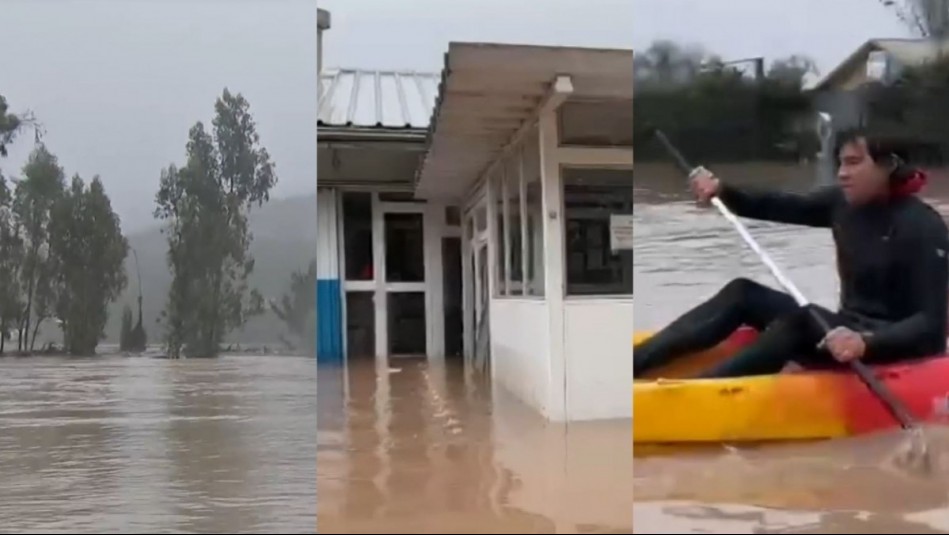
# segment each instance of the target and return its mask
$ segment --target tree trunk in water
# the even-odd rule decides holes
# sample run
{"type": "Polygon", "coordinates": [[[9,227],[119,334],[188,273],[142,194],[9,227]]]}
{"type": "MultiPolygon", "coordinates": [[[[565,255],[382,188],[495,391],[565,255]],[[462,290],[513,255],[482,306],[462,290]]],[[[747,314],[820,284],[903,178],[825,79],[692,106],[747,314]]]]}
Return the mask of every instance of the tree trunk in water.
{"type": "Polygon", "coordinates": [[[36,324],[34,325],[29,348],[29,351],[32,352],[35,350],[35,344],[39,329],[41,325],[45,318],[38,318],[36,324]]]}
{"type": "Polygon", "coordinates": [[[211,322],[205,351],[207,357],[216,357],[220,346],[217,343],[219,319],[221,308],[220,298],[221,276],[219,272],[214,279],[213,307],[211,314],[211,322]]]}
{"type": "MultiPolygon", "coordinates": [[[[22,347],[21,351],[26,349],[25,340],[30,334],[32,307],[34,296],[36,277],[35,266],[34,269],[30,276],[28,287],[28,293],[25,317],[25,327],[21,333],[21,337],[20,344],[22,347]]],[[[35,258],[38,249],[35,249],[33,253],[35,258]]]]}

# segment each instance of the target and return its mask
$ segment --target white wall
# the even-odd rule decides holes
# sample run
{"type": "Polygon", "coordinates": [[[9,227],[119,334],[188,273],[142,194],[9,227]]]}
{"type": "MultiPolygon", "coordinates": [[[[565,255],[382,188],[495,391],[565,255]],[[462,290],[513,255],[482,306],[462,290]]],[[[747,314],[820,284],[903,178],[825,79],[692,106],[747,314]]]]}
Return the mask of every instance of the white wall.
{"type": "Polygon", "coordinates": [[[633,298],[586,298],[565,300],[562,340],[565,360],[565,383],[552,380],[555,363],[550,357],[550,343],[557,343],[562,336],[555,332],[549,338],[547,329],[549,309],[545,301],[537,299],[499,298],[491,300],[491,362],[494,381],[521,401],[553,420],[573,421],[632,418],[631,390],[632,378],[632,356],[633,298]],[[556,404],[565,397],[567,405],[561,410],[556,404]]]}
{"type": "Polygon", "coordinates": [[[633,297],[625,298],[589,298],[567,299],[564,303],[564,349],[567,384],[566,392],[567,420],[632,418],[631,390],[632,386],[632,359],[633,297]]]}
{"type": "Polygon", "coordinates": [[[490,317],[491,349],[491,365],[493,381],[501,386],[522,401],[538,410],[546,416],[550,411],[549,403],[550,395],[549,389],[551,375],[548,340],[548,315],[546,302],[536,299],[499,298],[491,300],[490,317]]]}
{"type": "MultiPolygon", "coordinates": [[[[632,295],[616,298],[565,298],[563,198],[560,173],[563,166],[633,168],[633,154],[630,148],[559,147],[556,112],[552,109],[539,114],[537,130],[527,135],[521,154],[514,153],[504,156],[518,159],[518,174],[522,161],[524,178],[531,181],[536,176],[541,185],[540,206],[533,202],[527,211],[537,216],[534,243],[537,266],[543,266],[533,284],[536,289],[543,288],[543,298],[493,297],[490,301],[491,358],[493,382],[553,421],[631,419],[632,348],[633,306],[632,295]]],[[[508,262],[504,255],[504,242],[497,239],[501,199],[495,172],[486,174],[484,186],[487,215],[488,257],[491,296],[498,296],[500,279],[498,265],[508,262]]],[[[504,170],[509,163],[502,160],[496,169],[504,170]]]]}
{"type": "Polygon", "coordinates": [[[339,274],[339,254],[337,202],[337,193],[334,189],[320,188],[317,193],[317,251],[316,258],[318,279],[328,279],[337,280],[341,278],[339,274]]]}

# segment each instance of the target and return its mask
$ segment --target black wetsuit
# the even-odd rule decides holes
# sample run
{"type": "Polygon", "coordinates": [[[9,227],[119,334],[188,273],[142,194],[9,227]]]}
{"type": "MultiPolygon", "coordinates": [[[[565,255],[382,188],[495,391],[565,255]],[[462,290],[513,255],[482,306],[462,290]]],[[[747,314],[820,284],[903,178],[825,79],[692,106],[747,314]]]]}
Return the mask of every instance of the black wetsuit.
{"type": "MultiPolygon", "coordinates": [[[[826,318],[832,326],[846,326],[865,335],[867,350],[863,360],[869,363],[881,363],[941,353],[946,350],[947,306],[949,287],[949,235],[946,224],[935,210],[915,196],[864,206],[850,206],[837,187],[824,188],[805,195],[747,190],[723,185],[719,197],[735,214],[747,218],[833,229],[840,283],[840,312],[835,313],[814,305],[808,306],[826,318]]],[[[729,377],[777,373],[791,360],[811,368],[837,365],[827,351],[816,349],[824,334],[807,310],[800,308],[791,296],[744,278],[729,282],[722,290],[634,349],[634,377],[687,353],[708,348],[722,341],[744,324],[762,331],[756,342],[729,360],[706,372],[703,377],[729,377]]]]}

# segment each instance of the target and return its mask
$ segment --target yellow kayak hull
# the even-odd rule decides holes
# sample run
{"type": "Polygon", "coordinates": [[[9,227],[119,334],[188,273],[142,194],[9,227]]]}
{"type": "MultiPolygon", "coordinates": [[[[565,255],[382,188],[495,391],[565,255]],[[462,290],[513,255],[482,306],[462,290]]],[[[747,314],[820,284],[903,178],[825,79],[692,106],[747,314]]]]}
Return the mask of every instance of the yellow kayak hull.
{"type": "MultiPolygon", "coordinates": [[[[880,430],[898,425],[883,405],[856,376],[847,370],[831,371],[787,372],[773,375],[730,379],[688,379],[696,371],[724,358],[754,339],[754,332],[741,331],[712,351],[688,357],[676,366],[658,370],[647,378],[633,382],[633,445],[724,443],[814,440],[843,437],[880,430]]],[[[931,419],[938,400],[945,399],[949,388],[949,358],[941,356],[910,363],[877,368],[878,376],[908,407],[919,419],[931,419]]],[[[635,343],[645,339],[650,333],[640,333],[634,336],[635,343]]]]}

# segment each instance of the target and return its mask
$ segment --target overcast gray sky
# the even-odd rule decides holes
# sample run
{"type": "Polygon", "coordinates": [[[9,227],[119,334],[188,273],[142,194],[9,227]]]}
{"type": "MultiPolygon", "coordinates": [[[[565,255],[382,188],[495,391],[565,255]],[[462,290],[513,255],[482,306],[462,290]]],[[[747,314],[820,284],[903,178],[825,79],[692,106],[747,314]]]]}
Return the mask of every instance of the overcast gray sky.
{"type": "MultiPolygon", "coordinates": [[[[182,162],[187,129],[197,120],[211,121],[214,100],[225,86],[244,93],[250,102],[263,140],[275,160],[281,181],[274,194],[284,196],[313,191],[315,170],[315,12],[313,0],[3,0],[4,50],[0,89],[15,110],[31,109],[44,122],[49,148],[57,154],[69,174],[101,175],[127,230],[148,226],[160,169],[172,161],[182,162]]],[[[815,58],[825,73],[868,37],[907,36],[905,28],[876,0],[803,0],[782,4],[758,0],[319,0],[319,5],[333,12],[333,28],[325,35],[325,66],[440,70],[449,40],[608,47],[643,48],[659,37],[700,44],[728,59],[760,55],[771,58],[802,52],[815,58]]],[[[29,138],[22,138],[0,165],[8,175],[17,173],[30,149],[29,138]]]]}
{"type": "Polygon", "coordinates": [[[324,35],[324,68],[339,67],[409,69],[437,72],[443,67],[443,56],[450,41],[464,41],[621,48],[631,49],[635,41],[631,33],[635,0],[318,0],[318,6],[332,13],[332,29],[324,35]]]}
{"type": "MultiPolygon", "coordinates": [[[[0,14],[4,45],[0,73],[0,94],[5,95],[14,112],[30,108],[45,126],[47,146],[58,156],[68,175],[78,172],[88,179],[99,173],[128,232],[150,224],[160,170],[170,162],[183,163],[188,128],[197,120],[211,123],[214,102],[225,86],[246,96],[258,125],[258,132],[276,164],[280,181],[274,193],[278,198],[315,190],[316,44],[315,0],[4,0],[0,14]]],[[[17,175],[31,148],[32,139],[25,135],[12,148],[10,157],[0,162],[5,174],[17,175]]]]}
{"type": "Polygon", "coordinates": [[[724,60],[763,56],[768,60],[797,53],[808,55],[815,60],[824,75],[869,38],[906,37],[911,36],[892,11],[882,6],[879,0],[797,0],[782,2],[763,0],[631,0],[634,5],[631,27],[634,47],[643,49],[656,39],[667,39],[701,45],[722,56],[724,60]]]}

